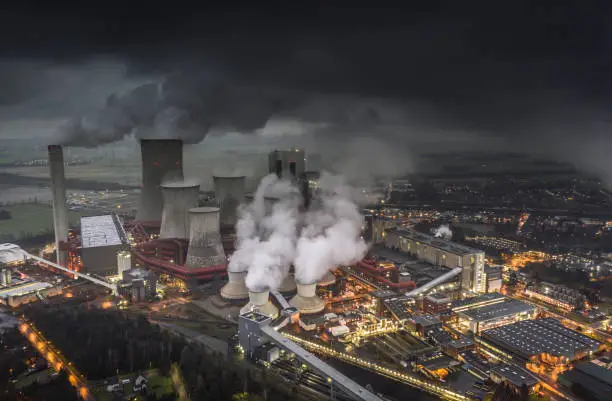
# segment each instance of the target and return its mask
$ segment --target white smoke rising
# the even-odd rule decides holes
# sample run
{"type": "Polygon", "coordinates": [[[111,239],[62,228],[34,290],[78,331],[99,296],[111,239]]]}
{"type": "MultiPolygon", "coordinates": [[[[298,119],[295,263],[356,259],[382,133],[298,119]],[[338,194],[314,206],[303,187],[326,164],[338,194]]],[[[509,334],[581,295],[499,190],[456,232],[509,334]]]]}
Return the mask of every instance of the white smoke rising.
{"type": "Polygon", "coordinates": [[[452,239],[453,233],[449,226],[445,224],[444,224],[440,226],[434,229],[433,228],[433,233],[436,238],[442,238],[446,240],[448,240],[452,239]]]}
{"type": "Polygon", "coordinates": [[[279,179],[274,175],[269,175],[262,179],[251,203],[241,206],[239,210],[239,217],[236,227],[237,237],[236,250],[230,259],[228,271],[241,272],[248,271],[246,282],[247,287],[253,291],[260,291],[268,289],[274,290],[278,288],[287,274],[294,256],[297,238],[299,217],[299,209],[301,198],[299,191],[291,182],[279,179]]]}
{"type": "Polygon", "coordinates": [[[351,197],[351,189],[345,183],[341,177],[323,173],[319,181],[319,190],[309,210],[304,217],[304,224],[297,242],[294,263],[296,280],[301,283],[306,284],[314,283],[320,279],[330,270],[335,268],[339,265],[355,263],[363,258],[367,251],[367,245],[360,236],[363,223],[363,218],[356,204],[351,197]]]}

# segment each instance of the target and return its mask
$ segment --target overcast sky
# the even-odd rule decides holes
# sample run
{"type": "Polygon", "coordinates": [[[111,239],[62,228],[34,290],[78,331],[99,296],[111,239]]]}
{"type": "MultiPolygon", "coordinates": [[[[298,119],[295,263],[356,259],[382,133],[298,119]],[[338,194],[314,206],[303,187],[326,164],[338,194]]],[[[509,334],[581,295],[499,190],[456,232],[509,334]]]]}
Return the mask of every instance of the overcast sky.
{"type": "Polygon", "coordinates": [[[175,3],[150,2],[141,7],[104,1],[106,8],[85,3],[65,10],[55,3],[29,10],[22,6],[0,12],[0,137],[46,136],[92,147],[97,142],[117,139],[128,133],[144,136],[176,135],[199,139],[207,133],[243,132],[271,136],[293,135],[311,138],[309,144],[348,144],[352,147],[393,151],[392,160],[425,149],[488,149],[535,150],[610,174],[612,167],[607,154],[611,146],[611,1],[425,1],[419,9],[360,8],[353,2],[342,8],[337,1],[309,1],[274,7],[256,2],[249,8],[238,9],[232,4],[187,9],[175,3]]]}

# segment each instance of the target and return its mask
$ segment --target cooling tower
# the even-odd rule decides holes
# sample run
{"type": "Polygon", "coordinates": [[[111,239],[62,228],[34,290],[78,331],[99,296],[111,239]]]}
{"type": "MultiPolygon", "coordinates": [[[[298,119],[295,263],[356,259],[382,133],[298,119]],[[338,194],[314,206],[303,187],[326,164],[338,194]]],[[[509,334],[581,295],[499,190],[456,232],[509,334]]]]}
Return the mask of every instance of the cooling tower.
{"type": "Polygon", "coordinates": [[[160,221],[162,216],[162,211],[163,201],[161,189],[161,184],[166,181],[178,181],[183,179],[182,164],[182,141],[165,139],[167,140],[141,140],[142,176],[142,185],[137,214],[136,219],[140,221],[160,221]]]}
{"type": "Polygon", "coordinates": [[[325,303],[323,300],[316,296],[316,283],[308,284],[303,284],[297,283],[297,295],[290,300],[289,304],[299,309],[300,313],[305,314],[312,314],[320,312],[325,308],[325,303]]]}
{"type": "Polygon", "coordinates": [[[66,204],[66,191],[64,165],[63,150],[61,146],[57,145],[48,145],[48,161],[51,180],[51,184],[53,208],[53,215],[56,250],[57,260],[58,264],[65,266],[66,257],[65,252],[60,251],[60,242],[67,242],[68,228],[68,222],[66,204]]]}
{"type": "Polygon", "coordinates": [[[295,277],[293,273],[288,273],[281,284],[278,289],[278,291],[284,294],[291,293],[296,291],[296,286],[295,277]]]}
{"type": "Polygon", "coordinates": [[[272,212],[273,208],[276,203],[280,201],[280,198],[276,197],[268,196],[264,196],[264,201],[265,211],[266,215],[270,215],[272,212]]]}
{"type": "Polygon", "coordinates": [[[249,301],[240,311],[241,314],[249,312],[255,309],[261,313],[270,317],[275,318],[278,316],[278,310],[269,300],[269,292],[268,290],[260,292],[248,292],[249,301]]]}
{"type": "Polygon", "coordinates": [[[226,256],[222,245],[220,233],[220,224],[219,220],[220,212],[219,208],[213,207],[198,207],[189,210],[190,220],[190,237],[188,251],[185,266],[195,268],[214,266],[227,264],[226,256]]]}
{"type": "Polygon", "coordinates": [[[189,210],[198,206],[199,184],[177,183],[161,184],[163,199],[163,208],[160,232],[160,238],[189,238],[190,234],[189,230],[190,222],[189,210]]]}
{"type": "Polygon", "coordinates": [[[245,176],[235,176],[227,177],[213,176],[215,196],[220,208],[220,225],[222,230],[229,229],[234,229],[237,219],[237,207],[245,201],[245,176]]]}
{"type": "Polygon", "coordinates": [[[330,271],[328,271],[325,276],[318,281],[318,286],[328,286],[334,284],[336,280],[336,276],[330,271]]]}
{"type": "Polygon", "coordinates": [[[228,271],[228,277],[229,281],[226,285],[222,287],[220,293],[223,298],[231,301],[240,300],[244,300],[249,297],[248,290],[245,284],[245,279],[248,272],[234,272],[228,271]]]}

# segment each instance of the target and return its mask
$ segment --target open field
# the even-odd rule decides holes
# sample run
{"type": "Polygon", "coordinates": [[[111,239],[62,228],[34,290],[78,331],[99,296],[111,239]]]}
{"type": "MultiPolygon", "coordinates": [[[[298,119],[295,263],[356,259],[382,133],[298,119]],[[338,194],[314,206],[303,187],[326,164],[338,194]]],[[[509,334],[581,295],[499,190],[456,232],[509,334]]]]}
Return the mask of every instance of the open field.
{"type": "MultiPolygon", "coordinates": [[[[0,207],[0,209],[5,210],[11,213],[12,218],[8,220],[0,220],[0,237],[11,234],[17,239],[24,237],[29,233],[33,235],[38,235],[46,232],[53,231],[53,223],[52,210],[51,206],[42,204],[26,204],[22,205],[16,205],[0,207]]],[[[85,214],[79,212],[69,211],[69,221],[71,225],[78,224],[80,217],[85,214]]]]}

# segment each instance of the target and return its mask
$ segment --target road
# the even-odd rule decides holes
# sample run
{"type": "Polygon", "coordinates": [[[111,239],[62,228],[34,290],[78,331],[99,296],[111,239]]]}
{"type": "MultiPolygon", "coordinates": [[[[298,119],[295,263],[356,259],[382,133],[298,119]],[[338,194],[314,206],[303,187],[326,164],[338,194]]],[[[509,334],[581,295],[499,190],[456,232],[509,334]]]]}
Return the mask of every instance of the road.
{"type": "Polygon", "coordinates": [[[52,366],[58,371],[62,370],[66,371],[70,383],[76,390],[80,397],[86,401],[96,401],[89,390],[86,377],[73,366],[71,362],[44,337],[43,334],[34,327],[30,323],[20,320],[19,330],[47,361],[52,366]]]}

